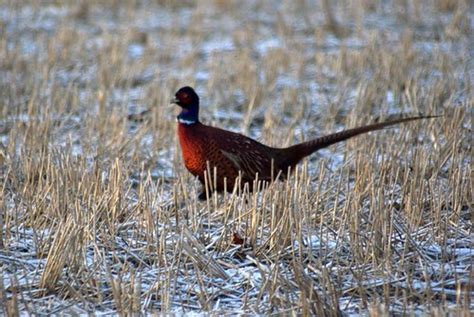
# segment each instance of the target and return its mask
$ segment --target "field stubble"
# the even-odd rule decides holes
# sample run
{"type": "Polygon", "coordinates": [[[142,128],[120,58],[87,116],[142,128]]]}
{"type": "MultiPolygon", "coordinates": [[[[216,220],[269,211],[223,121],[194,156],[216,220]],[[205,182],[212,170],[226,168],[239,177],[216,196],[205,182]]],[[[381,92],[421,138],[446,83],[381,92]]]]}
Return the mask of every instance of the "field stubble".
{"type": "Polygon", "coordinates": [[[357,314],[455,313],[468,315],[473,308],[471,135],[473,59],[468,35],[472,32],[472,10],[465,1],[395,1],[379,4],[375,1],[330,2],[289,1],[273,4],[233,1],[191,1],[178,5],[172,1],[103,3],[91,0],[63,6],[53,2],[2,2],[0,13],[0,207],[1,211],[0,296],[4,313],[84,313],[193,312],[296,313],[324,315],[357,314]],[[176,89],[187,84],[195,86],[202,97],[202,121],[244,133],[272,146],[285,146],[339,129],[361,125],[399,113],[443,114],[441,118],[413,123],[365,135],[317,153],[300,165],[294,176],[259,193],[214,195],[207,203],[197,202],[198,184],[183,167],[175,133],[175,110],[168,101],[176,89]]]}

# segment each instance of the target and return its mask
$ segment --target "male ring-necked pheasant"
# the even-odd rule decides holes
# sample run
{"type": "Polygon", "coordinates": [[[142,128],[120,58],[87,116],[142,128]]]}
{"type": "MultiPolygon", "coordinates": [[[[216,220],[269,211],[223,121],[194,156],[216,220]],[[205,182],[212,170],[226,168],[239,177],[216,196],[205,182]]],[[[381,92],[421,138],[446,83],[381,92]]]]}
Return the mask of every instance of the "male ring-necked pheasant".
{"type": "MultiPolygon", "coordinates": [[[[205,181],[205,172],[209,169],[214,177],[214,167],[216,171],[214,191],[232,191],[240,171],[242,185],[248,182],[251,188],[257,174],[260,181],[271,181],[281,170],[281,177],[285,177],[289,168],[293,171],[295,166],[304,158],[318,150],[361,134],[404,122],[435,117],[436,116],[421,116],[397,119],[346,130],[321,137],[285,148],[275,148],[267,146],[240,134],[202,124],[199,120],[199,98],[192,87],[183,87],[177,91],[172,102],[181,107],[181,111],[177,118],[178,124],[178,134],[185,166],[192,174],[197,176],[204,187],[205,181]]],[[[200,200],[206,199],[205,187],[199,195],[200,200]]]]}

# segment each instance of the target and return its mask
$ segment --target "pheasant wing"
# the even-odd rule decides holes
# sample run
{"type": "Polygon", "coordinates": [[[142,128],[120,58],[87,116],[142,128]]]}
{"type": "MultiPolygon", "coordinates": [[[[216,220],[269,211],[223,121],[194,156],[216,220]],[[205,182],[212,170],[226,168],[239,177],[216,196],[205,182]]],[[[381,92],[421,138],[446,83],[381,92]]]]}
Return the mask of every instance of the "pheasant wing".
{"type": "Polygon", "coordinates": [[[270,180],[272,175],[271,174],[272,158],[270,154],[270,148],[254,140],[239,134],[226,131],[226,137],[219,142],[219,148],[224,157],[231,161],[237,170],[241,171],[245,181],[253,181],[258,173],[258,179],[265,180],[270,180]]]}

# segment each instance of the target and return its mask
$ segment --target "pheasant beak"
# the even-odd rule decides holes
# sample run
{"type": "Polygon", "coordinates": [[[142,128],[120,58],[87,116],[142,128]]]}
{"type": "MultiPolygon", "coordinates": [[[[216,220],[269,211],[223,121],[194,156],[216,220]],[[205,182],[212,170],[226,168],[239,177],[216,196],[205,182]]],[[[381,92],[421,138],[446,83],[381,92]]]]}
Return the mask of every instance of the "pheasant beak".
{"type": "Polygon", "coordinates": [[[179,101],[180,102],[178,98],[175,97],[170,100],[170,104],[172,104],[179,105],[179,101]]]}

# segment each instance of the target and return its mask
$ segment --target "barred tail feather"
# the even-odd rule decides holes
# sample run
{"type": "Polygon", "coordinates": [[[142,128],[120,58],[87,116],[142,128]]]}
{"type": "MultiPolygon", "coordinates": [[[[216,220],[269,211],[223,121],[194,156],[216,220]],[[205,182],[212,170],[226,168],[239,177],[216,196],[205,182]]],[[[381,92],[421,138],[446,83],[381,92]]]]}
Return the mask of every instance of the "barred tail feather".
{"type": "Polygon", "coordinates": [[[281,165],[289,167],[296,165],[301,159],[321,149],[356,136],[372,131],[383,129],[383,128],[401,123],[417,120],[435,118],[440,116],[420,116],[414,117],[402,118],[388,121],[350,129],[321,137],[289,147],[284,149],[283,151],[291,155],[287,155],[288,160],[281,165]]]}

